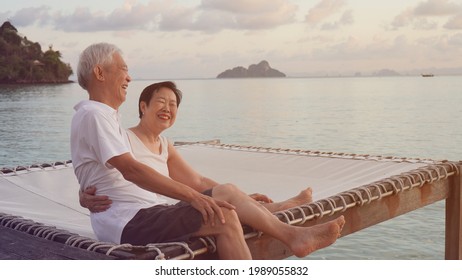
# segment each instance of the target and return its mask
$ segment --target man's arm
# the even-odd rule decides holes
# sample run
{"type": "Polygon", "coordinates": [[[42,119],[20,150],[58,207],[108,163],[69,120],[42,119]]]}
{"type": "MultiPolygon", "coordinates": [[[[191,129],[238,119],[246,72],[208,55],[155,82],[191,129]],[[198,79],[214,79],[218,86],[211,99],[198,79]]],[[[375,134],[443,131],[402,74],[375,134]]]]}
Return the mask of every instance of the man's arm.
{"type": "Polygon", "coordinates": [[[79,202],[82,207],[87,208],[93,213],[102,212],[110,208],[111,203],[113,202],[105,195],[95,195],[96,191],[95,187],[92,186],[87,188],[83,191],[79,189],[79,202]]]}
{"type": "Polygon", "coordinates": [[[223,213],[220,207],[225,207],[230,209],[234,209],[234,206],[224,201],[216,200],[209,196],[201,194],[192,188],[184,184],[175,181],[159,173],[146,165],[141,163],[134,159],[130,153],[126,153],[121,155],[113,157],[107,161],[108,163],[117,169],[122,174],[125,179],[134,183],[140,187],[149,191],[161,194],[173,198],[191,203],[192,206],[202,214],[205,223],[211,222],[213,226],[215,219],[215,214],[223,224],[225,222],[223,213]]]}

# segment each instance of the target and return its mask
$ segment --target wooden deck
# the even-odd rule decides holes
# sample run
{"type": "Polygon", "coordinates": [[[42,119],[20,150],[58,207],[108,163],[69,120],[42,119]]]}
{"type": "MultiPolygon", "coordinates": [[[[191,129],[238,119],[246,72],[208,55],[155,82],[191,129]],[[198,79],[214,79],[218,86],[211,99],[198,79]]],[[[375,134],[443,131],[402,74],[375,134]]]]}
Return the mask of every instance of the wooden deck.
{"type": "Polygon", "coordinates": [[[57,242],[51,241],[9,228],[0,226],[0,260],[108,260],[115,259],[115,257],[102,254],[73,247],[57,242]]]}
{"type": "Polygon", "coordinates": [[[194,239],[187,244],[169,244],[167,245],[161,244],[149,246],[132,246],[128,244],[119,248],[119,244],[106,243],[102,243],[95,240],[73,234],[51,227],[38,223],[29,223],[32,221],[26,220],[29,224],[20,229],[16,229],[0,224],[0,260],[112,260],[139,260],[176,259],[180,260],[189,259],[218,259],[217,251],[212,250],[211,240],[207,240],[199,238],[194,239]],[[48,234],[38,234],[32,229],[40,227],[60,232],[51,240],[45,237],[48,234]],[[73,245],[66,245],[68,240],[72,240],[73,245]]]}

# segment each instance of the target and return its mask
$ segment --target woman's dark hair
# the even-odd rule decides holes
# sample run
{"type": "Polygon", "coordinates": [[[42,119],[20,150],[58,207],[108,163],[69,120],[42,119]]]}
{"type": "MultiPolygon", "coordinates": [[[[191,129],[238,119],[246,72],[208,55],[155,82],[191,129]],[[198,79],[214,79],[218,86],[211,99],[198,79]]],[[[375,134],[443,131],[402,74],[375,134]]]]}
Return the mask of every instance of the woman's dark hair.
{"type": "Polygon", "coordinates": [[[166,82],[161,82],[152,84],[148,86],[144,89],[140,95],[138,106],[139,106],[139,118],[141,119],[142,115],[141,106],[141,102],[145,102],[147,104],[145,105],[149,105],[150,101],[155,93],[159,91],[162,88],[167,88],[173,91],[176,97],[177,104],[177,108],[180,105],[182,97],[182,92],[177,88],[175,83],[170,81],[164,81],[166,82]]]}

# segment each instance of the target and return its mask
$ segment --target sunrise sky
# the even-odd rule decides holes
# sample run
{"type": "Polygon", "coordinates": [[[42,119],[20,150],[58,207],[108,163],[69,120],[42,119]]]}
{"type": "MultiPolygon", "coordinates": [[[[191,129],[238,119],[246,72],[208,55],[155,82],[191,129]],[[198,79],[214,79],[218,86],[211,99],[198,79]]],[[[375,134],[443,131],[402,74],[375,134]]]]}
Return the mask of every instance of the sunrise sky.
{"type": "Polygon", "coordinates": [[[404,74],[423,69],[462,69],[462,0],[280,0],[119,0],[85,0],[73,1],[51,0],[16,0],[3,3],[0,18],[2,22],[8,20],[18,29],[19,33],[34,42],[39,42],[45,51],[51,45],[62,53],[62,60],[71,64],[75,72],[79,53],[90,44],[103,41],[113,43],[122,49],[133,78],[148,79],[212,78],[224,70],[240,65],[246,67],[265,59],[275,68],[293,77],[312,75],[353,75],[358,72],[366,75],[382,69],[392,69],[404,74]]]}

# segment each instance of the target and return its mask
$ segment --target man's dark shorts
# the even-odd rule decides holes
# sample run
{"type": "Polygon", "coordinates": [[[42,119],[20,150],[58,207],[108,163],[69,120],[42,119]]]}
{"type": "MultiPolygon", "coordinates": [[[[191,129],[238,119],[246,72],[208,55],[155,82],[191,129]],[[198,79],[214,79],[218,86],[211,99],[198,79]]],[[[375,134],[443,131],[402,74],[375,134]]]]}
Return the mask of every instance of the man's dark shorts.
{"type": "MultiPolygon", "coordinates": [[[[203,219],[201,213],[192,207],[190,203],[181,201],[173,205],[158,205],[148,208],[142,209],[135,215],[133,219],[129,221],[122,232],[121,243],[129,243],[133,245],[145,245],[151,243],[178,242],[183,241],[188,241],[192,234],[198,231],[202,225],[203,219]]],[[[211,197],[212,188],[202,193],[211,197]]]]}

